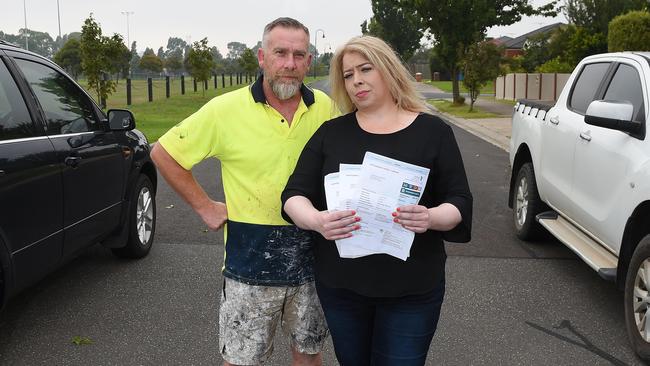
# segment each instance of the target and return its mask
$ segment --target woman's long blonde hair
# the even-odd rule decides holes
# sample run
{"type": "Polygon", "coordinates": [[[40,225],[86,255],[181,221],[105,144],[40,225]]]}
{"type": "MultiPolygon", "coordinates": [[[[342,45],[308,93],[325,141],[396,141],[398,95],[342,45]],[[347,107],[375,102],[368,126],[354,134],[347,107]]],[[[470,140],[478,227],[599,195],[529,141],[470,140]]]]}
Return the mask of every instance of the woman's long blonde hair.
{"type": "Polygon", "coordinates": [[[380,39],[372,36],[359,36],[351,39],[337,50],[331,61],[329,77],[332,97],[342,113],[348,113],[354,111],[355,107],[346,90],[343,77],[342,60],[344,55],[348,53],[358,53],[369,61],[381,75],[388,88],[393,99],[399,108],[414,112],[427,112],[428,109],[415,88],[413,78],[390,46],[380,39]]]}

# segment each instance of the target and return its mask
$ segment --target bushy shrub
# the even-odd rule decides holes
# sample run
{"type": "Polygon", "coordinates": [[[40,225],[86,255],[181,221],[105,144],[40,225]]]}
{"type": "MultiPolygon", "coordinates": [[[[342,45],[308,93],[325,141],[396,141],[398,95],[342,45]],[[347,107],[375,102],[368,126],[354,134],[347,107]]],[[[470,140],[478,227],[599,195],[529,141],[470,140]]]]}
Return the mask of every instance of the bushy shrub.
{"type": "Polygon", "coordinates": [[[537,67],[535,71],[539,73],[570,73],[574,70],[574,65],[568,63],[561,60],[560,57],[555,57],[557,58],[552,59],[537,67]]]}
{"type": "Polygon", "coordinates": [[[615,17],[609,24],[608,41],[608,48],[610,52],[629,51],[650,51],[650,12],[646,11],[631,11],[629,13],[615,17]]]}

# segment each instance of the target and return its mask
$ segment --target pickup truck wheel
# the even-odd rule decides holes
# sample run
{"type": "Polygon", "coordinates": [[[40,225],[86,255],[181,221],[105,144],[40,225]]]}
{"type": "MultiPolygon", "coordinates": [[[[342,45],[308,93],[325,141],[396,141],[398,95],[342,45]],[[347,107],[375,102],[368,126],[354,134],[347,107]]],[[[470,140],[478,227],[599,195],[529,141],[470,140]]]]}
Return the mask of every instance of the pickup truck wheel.
{"type": "Polygon", "coordinates": [[[535,219],[536,215],[544,211],[545,205],[541,200],[537,190],[535,176],[532,163],[526,163],[521,166],[518,172],[515,182],[513,209],[513,215],[516,233],[519,238],[523,240],[532,240],[540,237],[543,231],[542,227],[535,219]]]}
{"type": "Polygon", "coordinates": [[[129,230],[127,243],[125,247],[112,249],[113,254],[122,258],[141,258],[147,255],[151,248],[154,239],[156,210],[154,189],[150,180],[146,175],[142,174],[139,178],[136,186],[133,192],[129,205],[129,230]]]}
{"type": "Polygon", "coordinates": [[[646,235],[640,242],[635,250],[630,263],[626,277],[624,298],[625,318],[628,336],[635,351],[643,360],[650,361],[650,235],[646,235]]]}

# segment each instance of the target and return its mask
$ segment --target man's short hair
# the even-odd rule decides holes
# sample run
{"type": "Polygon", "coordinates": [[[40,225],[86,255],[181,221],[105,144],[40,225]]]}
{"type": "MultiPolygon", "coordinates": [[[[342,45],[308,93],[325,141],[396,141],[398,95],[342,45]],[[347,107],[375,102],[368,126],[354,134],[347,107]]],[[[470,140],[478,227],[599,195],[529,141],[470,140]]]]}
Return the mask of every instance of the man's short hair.
{"type": "Polygon", "coordinates": [[[304,31],[307,35],[309,40],[310,33],[307,27],[297,20],[289,17],[280,17],[267,24],[264,29],[262,40],[262,47],[266,47],[266,40],[267,36],[274,28],[279,26],[287,28],[300,29],[304,31]]]}

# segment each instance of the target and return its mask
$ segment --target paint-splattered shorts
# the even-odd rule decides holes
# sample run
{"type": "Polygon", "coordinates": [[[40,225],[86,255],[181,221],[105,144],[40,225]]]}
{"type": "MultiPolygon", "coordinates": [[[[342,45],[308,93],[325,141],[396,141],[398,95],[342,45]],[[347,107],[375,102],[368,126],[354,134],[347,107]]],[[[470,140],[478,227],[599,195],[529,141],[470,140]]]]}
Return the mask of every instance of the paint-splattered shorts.
{"type": "Polygon", "coordinates": [[[294,287],[260,286],[249,285],[229,278],[224,278],[224,286],[221,297],[219,320],[219,338],[222,357],[231,364],[244,365],[260,364],[267,360],[273,350],[273,338],[279,320],[284,333],[290,335],[292,345],[298,352],[306,354],[315,354],[320,352],[328,335],[328,331],[322,309],[316,293],[314,282],[294,287]]]}

